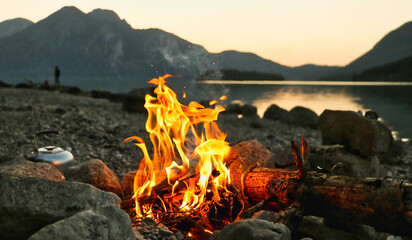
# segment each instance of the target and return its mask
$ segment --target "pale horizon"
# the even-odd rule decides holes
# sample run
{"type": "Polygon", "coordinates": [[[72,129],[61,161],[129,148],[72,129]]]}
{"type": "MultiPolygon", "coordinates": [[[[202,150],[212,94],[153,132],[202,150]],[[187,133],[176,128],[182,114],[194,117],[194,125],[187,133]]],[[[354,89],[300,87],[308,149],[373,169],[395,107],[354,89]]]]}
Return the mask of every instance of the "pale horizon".
{"type": "Polygon", "coordinates": [[[210,0],[206,2],[176,1],[159,0],[155,1],[142,1],[120,0],[115,2],[107,0],[81,0],[73,1],[65,0],[53,1],[39,0],[35,1],[27,0],[17,0],[7,3],[0,3],[0,22],[19,17],[28,19],[35,22],[45,18],[65,6],[74,6],[86,13],[98,8],[112,10],[116,12],[121,19],[125,19],[134,29],[158,28],[176,35],[195,44],[201,45],[210,52],[214,53],[230,50],[254,53],[262,57],[287,66],[299,66],[307,64],[338,66],[346,65],[368,51],[389,32],[412,20],[412,1],[404,0],[389,1],[379,0],[349,1],[295,0],[287,3],[282,1],[258,0],[254,2],[228,0],[224,1],[210,0]]]}

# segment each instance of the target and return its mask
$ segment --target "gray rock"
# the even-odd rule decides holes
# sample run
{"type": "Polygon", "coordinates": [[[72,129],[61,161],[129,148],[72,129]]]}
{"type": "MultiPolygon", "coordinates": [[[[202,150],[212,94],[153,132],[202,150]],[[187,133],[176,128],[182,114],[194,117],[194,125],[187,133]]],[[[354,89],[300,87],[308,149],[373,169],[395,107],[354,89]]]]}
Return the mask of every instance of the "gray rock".
{"type": "Polygon", "coordinates": [[[86,183],[90,184],[104,191],[112,192],[117,194],[121,193],[122,189],[118,179],[116,175],[112,170],[107,167],[107,165],[98,159],[92,159],[91,161],[85,162],[78,166],[73,166],[67,169],[65,175],[68,181],[74,181],[86,183]]]}
{"type": "Polygon", "coordinates": [[[169,237],[173,235],[173,232],[172,232],[166,228],[164,227],[160,227],[159,230],[159,234],[164,237],[169,237]]]}
{"type": "Polygon", "coordinates": [[[288,111],[282,108],[281,108],[275,104],[272,104],[265,112],[263,118],[273,120],[279,120],[283,118],[287,113],[288,111]]]}
{"type": "Polygon", "coordinates": [[[64,182],[54,181],[37,178],[20,178],[0,176],[0,237],[8,239],[26,239],[43,227],[47,225],[68,217],[85,210],[93,209],[100,206],[120,206],[120,200],[115,194],[102,191],[88,184],[73,182],[64,182]]]}
{"type": "Polygon", "coordinates": [[[359,154],[363,156],[373,156],[382,153],[387,153],[389,149],[390,145],[393,140],[391,133],[388,127],[382,123],[373,119],[364,117],[352,111],[340,111],[326,110],[320,115],[319,122],[322,135],[322,140],[323,144],[327,145],[340,144],[346,146],[351,151],[359,154]]]}
{"type": "Polygon", "coordinates": [[[298,229],[301,234],[305,236],[310,237],[317,240],[327,240],[331,239],[336,240],[345,240],[349,239],[360,240],[368,239],[379,240],[386,240],[390,234],[386,233],[378,232],[372,227],[348,222],[348,226],[337,226],[340,227],[345,228],[345,230],[329,226],[328,221],[323,218],[315,216],[304,216],[298,229]]]}
{"type": "Polygon", "coordinates": [[[241,221],[235,222],[224,227],[222,230],[214,232],[210,239],[213,240],[263,240],[267,239],[280,240],[287,240],[291,239],[291,234],[289,229],[285,225],[281,224],[258,219],[247,219],[241,221]]]}
{"type": "Polygon", "coordinates": [[[381,153],[377,155],[382,163],[395,164],[393,163],[399,159],[396,158],[403,158],[406,152],[404,148],[404,144],[400,141],[398,141],[392,140],[389,147],[388,151],[385,153],[381,153]]]}
{"type": "Polygon", "coordinates": [[[0,164],[0,176],[17,177],[22,178],[29,177],[33,177],[47,179],[57,181],[64,181],[66,180],[62,173],[56,168],[52,165],[48,163],[40,162],[33,162],[25,160],[16,160],[14,161],[10,161],[0,164]]]}
{"type": "Polygon", "coordinates": [[[177,240],[183,240],[184,238],[183,234],[179,231],[179,232],[176,233],[176,236],[177,240]]]}
{"type": "Polygon", "coordinates": [[[280,214],[273,211],[264,210],[260,210],[262,211],[259,211],[254,214],[253,213],[252,219],[258,219],[265,220],[271,222],[277,222],[281,219],[280,214]]]}
{"type": "Polygon", "coordinates": [[[334,174],[357,177],[363,178],[370,177],[382,177],[386,176],[386,171],[380,163],[379,159],[375,156],[367,157],[362,157],[358,155],[352,153],[347,150],[344,146],[338,145],[333,145],[331,146],[327,146],[315,147],[310,149],[310,155],[309,159],[310,165],[312,170],[317,170],[318,166],[323,169],[331,172],[334,174]]]}
{"type": "Polygon", "coordinates": [[[92,240],[97,239],[106,240],[120,240],[127,239],[132,240],[136,239],[130,219],[127,213],[115,206],[109,206],[105,207],[100,207],[93,210],[89,210],[78,213],[70,217],[44,227],[29,238],[31,240],[77,239],[92,240]]]}
{"type": "Polygon", "coordinates": [[[296,106],[298,107],[295,107],[286,114],[285,115],[283,119],[286,123],[307,127],[316,128],[318,125],[318,117],[316,113],[309,109],[300,106],[296,106]]]}

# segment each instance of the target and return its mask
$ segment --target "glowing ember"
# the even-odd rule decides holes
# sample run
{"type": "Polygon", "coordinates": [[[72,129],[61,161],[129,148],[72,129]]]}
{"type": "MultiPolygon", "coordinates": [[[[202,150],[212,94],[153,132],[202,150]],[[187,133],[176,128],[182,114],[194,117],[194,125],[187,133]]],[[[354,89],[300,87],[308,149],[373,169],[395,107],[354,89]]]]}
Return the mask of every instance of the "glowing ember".
{"type": "MultiPolygon", "coordinates": [[[[153,216],[153,201],[144,201],[144,199],[157,197],[161,201],[164,211],[172,211],[172,204],[164,200],[173,197],[174,201],[178,201],[179,211],[185,212],[199,207],[208,192],[213,192],[213,201],[220,202],[219,189],[226,191],[226,185],[230,183],[230,174],[223,161],[225,156],[229,153],[229,145],[225,140],[226,134],[220,131],[216,123],[218,114],[226,109],[217,105],[215,109],[205,108],[197,102],[192,102],[187,106],[180,104],[174,91],[165,85],[165,79],[172,75],[166,75],[148,82],[157,85],[154,91],[156,97],[146,95],[144,105],[148,112],[148,118],[146,124],[146,129],[149,134],[154,150],[151,158],[145,144],[141,138],[136,136],[127,138],[124,142],[134,139],[138,143],[134,143],[143,151],[144,158],[140,162],[139,170],[135,177],[134,184],[134,196],[136,203],[136,212],[138,217],[153,216]],[[163,200],[156,195],[156,187],[164,183],[170,184],[172,191],[163,196],[163,200]]],[[[220,100],[227,99],[223,95],[220,100]]]]}

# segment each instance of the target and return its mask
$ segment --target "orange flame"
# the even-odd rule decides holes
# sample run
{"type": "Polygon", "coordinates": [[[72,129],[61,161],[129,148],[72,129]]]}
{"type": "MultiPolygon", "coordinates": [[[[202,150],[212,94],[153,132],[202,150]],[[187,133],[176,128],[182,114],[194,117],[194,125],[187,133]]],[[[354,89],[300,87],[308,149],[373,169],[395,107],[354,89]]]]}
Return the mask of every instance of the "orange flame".
{"type": "MultiPolygon", "coordinates": [[[[148,82],[157,85],[154,91],[156,97],[145,95],[145,107],[148,112],[148,118],[146,124],[146,129],[149,134],[154,150],[152,157],[150,157],[146,146],[140,137],[129,137],[123,141],[126,142],[132,139],[137,141],[136,145],[142,150],[144,156],[140,163],[139,170],[140,174],[136,174],[134,182],[134,197],[136,201],[136,212],[138,217],[144,217],[152,214],[152,205],[140,200],[155,194],[155,187],[166,180],[172,187],[172,194],[179,191],[183,196],[180,206],[180,211],[188,211],[197,207],[204,199],[207,191],[213,190],[213,199],[219,201],[218,188],[226,189],[226,184],[230,184],[230,174],[223,161],[229,150],[229,145],[225,140],[226,134],[220,131],[216,123],[218,114],[226,109],[218,105],[215,109],[205,108],[197,102],[190,102],[187,107],[178,102],[175,92],[165,85],[165,79],[172,76],[168,74],[148,82]],[[180,182],[184,182],[186,187],[182,190],[177,189],[180,182]]],[[[167,206],[162,201],[165,211],[167,206]]]]}
{"type": "MultiPolygon", "coordinates": [[[[211,100],[213,101],[209,101],[209,105],[211,106],[216,104],[218,101],[219,100],[211,100]]],[[[219,99],[220,101],[227,100],[227,96],[226,95],[222,95],[219,99]]]]}

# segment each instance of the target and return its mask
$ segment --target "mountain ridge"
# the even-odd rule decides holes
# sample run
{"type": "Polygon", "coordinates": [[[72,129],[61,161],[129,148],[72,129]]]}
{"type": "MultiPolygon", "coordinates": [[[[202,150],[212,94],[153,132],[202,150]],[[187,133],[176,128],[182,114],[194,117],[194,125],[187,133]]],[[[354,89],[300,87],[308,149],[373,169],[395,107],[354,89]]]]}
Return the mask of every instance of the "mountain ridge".
{"type": "MultiPolygon", "coordinates": [[[[179,76],[182,81],[190,81],[205,70],[236,69],[240,71],[256,71],[283,75],[286,79],[295,80],[316,79],[320,76],[330,76],[337,73],[344,72],[339,66],[322,66],[311,64],[294,67],[289,67],[268,59],[263,58],[254,53],[228,50],[217,53],[210,53],[202,46],[181,38],[174,34],[157,28],[141,29],[134,29],[125,19],[121,19],[115,11],[104,9],[96,9],[86,14],[75,7],[70,6],[62,8],[36,23],[9,36],[0,38],[0,79],[15,83],[26,78],[41,81],[52,78],[54,65],[59,65],[62,71],[62,82],[83,87],[87,89],[101,87],[116,91],[126,91],[130,88],[143,85],[148,79],[168,73],[179,76]]],[[[379,42],[372,50],[381,48],[379,42]]],[[[396,29],[387,35],[392,36],[396,29]]],[[[405,27],[409,30],[409,22],[405,27]]],[[[356,66],[356,60],[351,63],[356,66]]]]}
{"type": "Polygon", "coordinates": [[[33,22],[27,19],[23,18],[13,18],[15,19],[11,19],[0,22],[0,39],[6,37],[10,36],[34,24],[33,22]]]}
{"type": "Polygon", "coordinates": [[[409,21],[388,33],[381,39],[368,51],[345,66],[333,72],[329,75],[324,76],[323,78],[331,78],[343,80],[351,80],[353,75],[368,69],[385,65],[402,59],[407,57],[412,56],[412,21],[409,21]]]}

